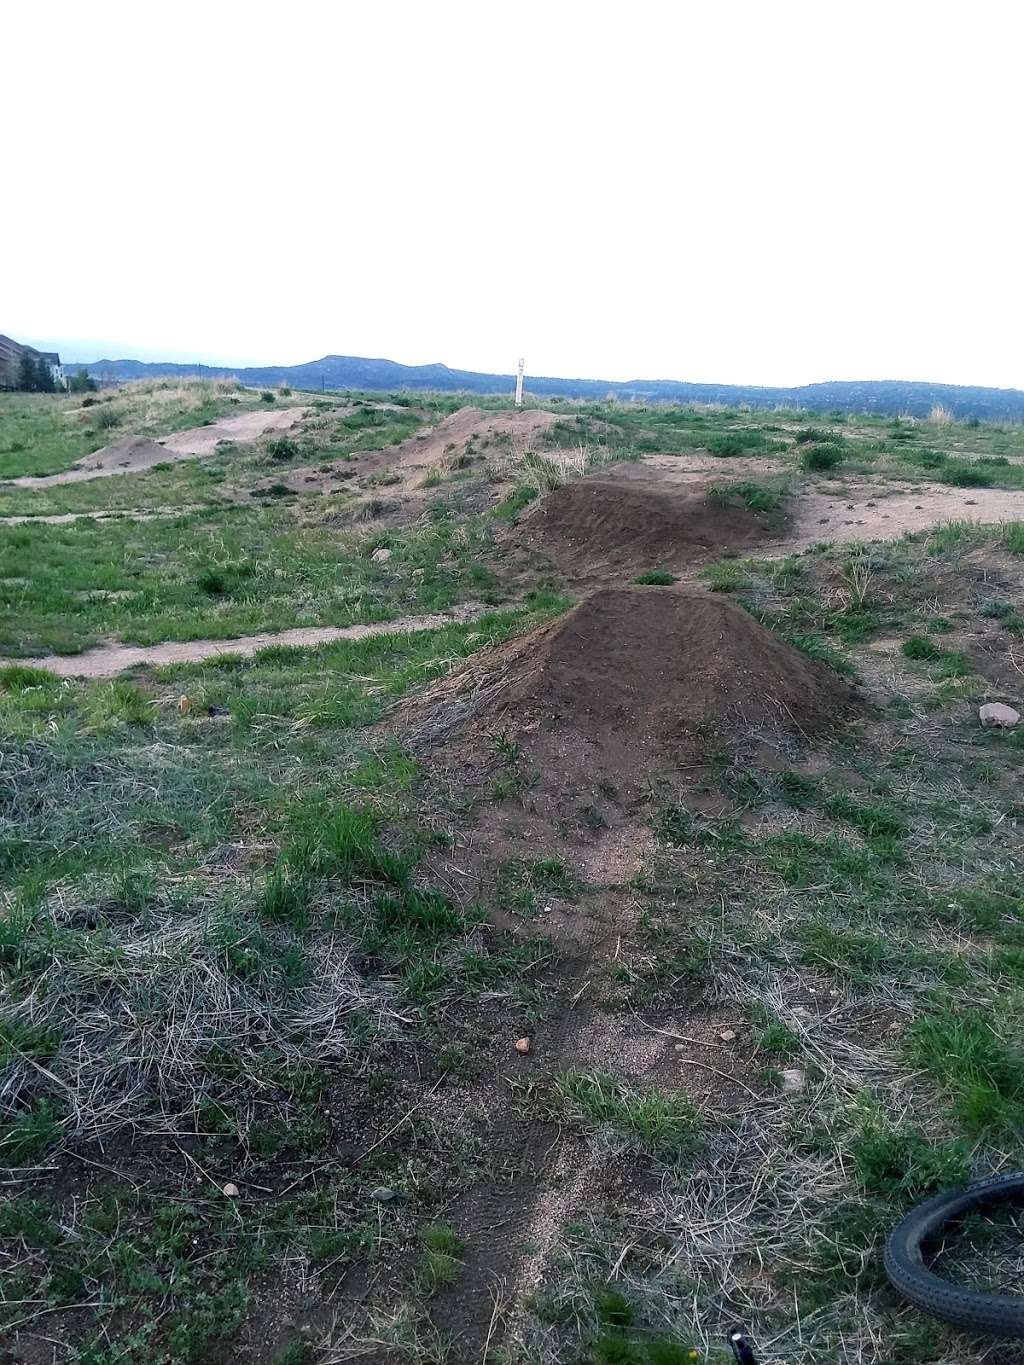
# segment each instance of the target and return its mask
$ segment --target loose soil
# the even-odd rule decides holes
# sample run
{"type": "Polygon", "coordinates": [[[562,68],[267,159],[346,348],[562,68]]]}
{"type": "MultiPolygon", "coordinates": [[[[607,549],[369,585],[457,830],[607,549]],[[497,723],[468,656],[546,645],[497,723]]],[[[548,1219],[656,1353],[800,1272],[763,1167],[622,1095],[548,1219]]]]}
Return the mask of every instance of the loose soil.
{"type": "Polygon", "coordinates": [[[492,747],[496,733],[519,746],[539,772],[543,789],[593,801],[606,784],[646,786],[653,775],[708,762],[722,746],[793,743],[832,728],[859,709],[856,694],[834,671],[777,638],[731,600],[698,590],[637,587],[600,589],[560,619],[481,654],[474,662],[406,709],[419,734],[457,733],[463,742],[492,747]]]}
{"type": "Polygon", "coordinates": [[[224,654],[250,656],[269,646],[311,647],[344,639],[355,640],[376,636],[437,629],[454,623],[471,621],[484,614],[487,608],[480,604],[467,602],[443,614],[399,618],[391,622],[343,627],[304,627],[228,639],[175,642],[139,647],[111,644],[87,650],[78,655],[54,655],[25,659],[0,659],[0,667],[15,663],[39,668],[64,677],[103,678],[112,677],[130,668],[199,661],[224,654]]]}
{"type": "Polygon", "coordinates": [[[782,519],[749,509],[739,498],[711,496],[705,487],[677,491],[662,481],[603,476],[583,478],[566,484],[544,496],[510,534],[511,545],[532,557],[540,554],[577,578],[600,570],[683,569],[730,551],[750,550],[779,535],[782,519]]]}

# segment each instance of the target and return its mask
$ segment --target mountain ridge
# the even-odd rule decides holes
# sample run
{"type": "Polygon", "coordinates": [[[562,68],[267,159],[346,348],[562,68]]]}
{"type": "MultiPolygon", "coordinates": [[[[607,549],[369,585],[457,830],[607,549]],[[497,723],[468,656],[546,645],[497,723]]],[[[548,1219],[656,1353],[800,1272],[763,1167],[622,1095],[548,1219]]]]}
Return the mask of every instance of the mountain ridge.
{"type": "MultiPolygon", "coordinates": [[[[782,406],[818,411],[838,410],[924,417],[939,404],[961,419],[1024,421],[1024,390],[901,380],[826,381],[798,386],[746,385],[641,379],[624,381],[527,375],[526,388],[528,396],[601,400],[609,398],[643,402],[709,403],[767,408],[782,406]]],[[[87,369],[96,380],[120,383],[132,379],[174,377],[238,378],[243,383],[258,387],[289,385],[300,392],[338,389],[435,391],[495,395],[512,394],[515,375],[457,369],[442,363],[409,366],[383,358],[331,355],[292,366],[215,366],[176,362],[145,362],[127,358],[65,363],[68,375],[87,369]]]]}

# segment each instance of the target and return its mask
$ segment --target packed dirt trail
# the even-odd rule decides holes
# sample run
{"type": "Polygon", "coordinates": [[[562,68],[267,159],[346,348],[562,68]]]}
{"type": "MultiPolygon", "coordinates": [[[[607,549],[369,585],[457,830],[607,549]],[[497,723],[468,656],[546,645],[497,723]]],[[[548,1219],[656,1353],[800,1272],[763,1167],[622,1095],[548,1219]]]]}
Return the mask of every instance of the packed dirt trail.
{"type": "Polygon", "coordinates": [[[58,676],[97,679],[113,677],[130,668],[202,661],[220,655],[250,656],[270,646],[310,647],[340,641],[439,629],[448,625],[473,621],[489,609],[480,603],[466,603],[453,608],[450,612],[418,617],[405,617],[385,623],[339,627],[303,627],[227,639],[168,642],[149,646],[105,645],[86,650],[77,655],[51,655],[33,658],[0,659],[0,666],[24,665],[45,670],[58,676]]]}
{"type": "Polygon", "coordinates": [[[92,510],[41,515],[22,515],[0,516],[0,526],[10,526],[40,524],[49,525],[64,525],[80,520],[90,520],[103,521],[111,520],[146,521],[163,517],[172,517],[199,510],[199,504],[183,504],[177,507],[159,507],[140,512],[128,509],[110,510],[92,510]]]}
{"type": "Polygon", "coordinates": [[[214,454],[220,442],[250,442],[264,434],[289,430],[307,414],[308,408],[291,407],[272,411],[261,409],[231,416],[209,424],[184,430],[159,440],[138,436],[128,436],[84,457],[70,469],[46,476],[22,476],[3,482],[8,487],[39,488],[88,481],[99,478],[141,472],[163,463],[214,454]]]}
{"type": "MultiPolygon", "coordinates": [[[[443,879],[475,877],[471,892],[490,907],[491,922],[511,935],[550,939],[558,963],[557,982],[542,1017],[531,1023],[528,1053],[512,1056],[500,1072],[527,1086],[572,1069],[614,1073],[631,1086],[659,1085],[711,1115],[730,1116],[761,1100],[763,1085],[743,1054],[722,1052],[718,1034],[735,1023],[735,1013],[680,999],[670,1009],[640,1010],[628,1018],[607,1007],[608,972],[634,933],[641,904],[632,882],[655,850],[648,805],[652,781],[671,776],[693,791],[723,740],[748,746],[752,755],[769,738],[788,752],[803,752],[811,737],[830,733],[859,713],[860,700],[841,678],[777,638],[732,602],[705,592],[635,586],[598,591],[564,615],[517,638],[490,647],[400,709],[409,736],[444,765],[444,784],[468,792],[486,791],[510,752],[531,775],[529,797],[487,802],[442,871],[443,879]],[[560,832],[558,855],[582,880],[568,894],[549,888],[535,919],[503,904],[499,886],[505,859],[548,857],[553,829],[560,832]],[[494,735],[506,739],[505,757],[495,754],[494,735]]],[[[525,1112],[499,1079],[485,1097],[491,1123],[490,1154],[496,1167],[515,1176],[484,1176],[459,1205],[454,1219],[475,1251],[445,1312],[460,1362],[483,1360],[495,1289],[512,1306],[502,1336],[515,1343],[522,1327],[524,1297],[541,1286],[565,1226],[595,1204],[644,1182],[640,1173],[547,1116],[525,1112]]]]}

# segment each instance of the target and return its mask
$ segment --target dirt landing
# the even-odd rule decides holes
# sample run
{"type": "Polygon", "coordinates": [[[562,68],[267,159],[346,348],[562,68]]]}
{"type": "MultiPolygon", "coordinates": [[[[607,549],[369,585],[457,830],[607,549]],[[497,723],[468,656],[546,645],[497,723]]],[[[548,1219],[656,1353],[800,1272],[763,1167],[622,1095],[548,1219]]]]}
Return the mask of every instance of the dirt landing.
{"type": "Polygon", "coordinates": [[[589,477],[563,485],[542,498],[509,536],[512,546],[531,557],[539,553],[576,577],[600,570],[683,569],[727,551],[749,550],[779,535],[780,520],[750,509],[738,498],[711,496],[705,487],[677,490],[663,481],[613,477],[589,477]]]}
{"type": "Polygon", "coordinates": [[[423,734],[456,732],[473,747],[492,746],[496,732],[517,744],[540,773],[540,791],[580,793],[602,785],[602,781],[646,783],[651,776],[707,761],[723,745],[801,738],[830,729],[857,708],[856,696],[835,672],[775,637],[739,606],[715,594],[662,588],[609,588],[598,591],[560,619],[492,649],[407,708],[413,730],[423,734]]]}
{"type": "MultiPolygon", "coordinates": [[[[949,521],[964,520],[985,523],[1024,519],[1024,491],[1000,489],[964,489],[932,483],[910,484],[843,475],[834,481],[803,478],[803,488],[791,498],[792,520],[785,533],[769,547],[772,552],[801,550],[820,541],[838,542],[897,539],[905,533],[926,530],[949,521]]],[[[788,473],[785,464],[769,459],[718,459],[688,453],[680,456],[652,455],[632,466],[621,465],[615,475],[626,480],[652,481],[681,492],[710,481],[723,484],[742,479],[760,480],[788,473]]]]}
{"type": "Polygon", "coordinates": [[[999,489],[963,489],[930,486],[904,490],[844,489],[836,493],[808,492],[795,499],[796,519],[784,548],[798,551],[823,540],[832,543],[868,540],[893,540],[906,533],[928,530],[951,521],[990,523],[1024,519],[1024,491],[999,489]]]}
{"type": "Polygon", "coordinates": [[[5,482],[7,486],[37,488],[88,481],[98,478],[142,471],[171,459],[162,445],[143,437],[129,436],[85,457],[69,470],[46,476],[22,476],[5,482]]]}
{"type": "Polygon", "coordinates": [[[401,618],[387,623],[343,627],[306,627],[229,639],[171,642],[141,647],[114,644],[87,650],[77,656],[55,655],[24,659],[0,659],[0,667],[12,664],[29,665],[65,677],[108,678],[128,669],[145,665],[156,667],[169,664],[198,661],[224,654],[250,656],[269,646],[314,646],[341,640],[356,640],[374,636],[401,634],[437,629],[454,623],[472,621],[489,610],[479,603],[466,603],[443,614],[401,618]]]}
{"type": "Polygon", "coordinates": [[[290,430],[309,413],[305,406],[268,410],[264,408],[227,417],[208,425],[184,430],[161,440],[161,444],[169,457],[178,458],[209,455],[214,453],[218,444],[223,441],[243,443],[253,441],[265,434],[290,430]]]}
{"type": "Polygon", "coordinates": [[[271,412],[261,410],[238,414],[207,425],[179,432],[158,442],[139,436],[128,436],[83,458],[71,469],[47,476],[22,476],[5,482],[6,486],[38,488],[73,483],[122,474],[140,472],[162,463],[213,454],[221,441],[252,441],[264,433],[290,429],[306,415],[307,409],[294,407],[271,412]]]}

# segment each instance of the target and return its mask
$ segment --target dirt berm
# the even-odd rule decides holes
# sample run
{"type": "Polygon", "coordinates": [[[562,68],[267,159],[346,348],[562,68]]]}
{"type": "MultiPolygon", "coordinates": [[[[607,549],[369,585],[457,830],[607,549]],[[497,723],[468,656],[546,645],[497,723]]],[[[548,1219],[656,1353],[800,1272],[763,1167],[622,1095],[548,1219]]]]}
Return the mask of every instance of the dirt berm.
{"type": "Polygon", "coordinates": [[[644,784],[651,775],[706,762],[722,748],[765,741],[785,746],[835,727],[860,707],[855,692],[830,668],[782,641],[731,600],[697,590],[638,587],[600,589],[559,619],[485,652],[414,705],[413,730],[426,734],[455,733],[472,748],[493,744],[496,733],[515,743],[548,785],[551,776],[560,784],[610,777],[615,783],[644,784]]]}
{"type": "Polygon", "coordinates": [[[513,542],[526,551],[545,554],[557,565],[578,574],[592,567],[611,566],[622,569],[683,568],[724,552],[750,549],[778,535],[783,518],[749,509],[738,496],[712,493],[705,487],[681,488],[654,480],[587,478],[565,484],[542,498],[513,532],[513,542]]]}

